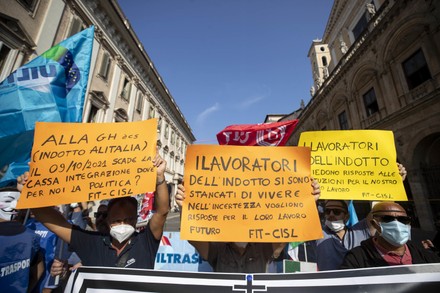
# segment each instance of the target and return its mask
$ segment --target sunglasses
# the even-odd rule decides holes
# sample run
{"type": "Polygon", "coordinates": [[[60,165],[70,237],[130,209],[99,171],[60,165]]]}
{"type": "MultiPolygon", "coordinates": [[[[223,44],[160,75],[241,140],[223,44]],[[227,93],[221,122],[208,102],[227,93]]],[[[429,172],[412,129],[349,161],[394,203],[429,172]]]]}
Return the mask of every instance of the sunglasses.
{"type": "Polygon", "coordinates": [[[411,223],[411,217],[407,216],[396,216],[398,217],[387,215],[373,215],[373,217],[378,218],[380,218],[380,221],[383,222],[388,223],[396,220],[403,224],[407,225],[411,223]]]}
{"type": "Polygon", "coordinates": [[[341,215],[341,213],[345,213],[345,211],[341,209],[332,209],[328,208],[330,209],[325,209],[325,211],[324,211],[326,215],[330,215],[330,214],[332,211],[334,215],[337,216],[341,215]]]}
{"type": "Polygon", "coordinates": [[[98,218],[102,216],[102,217],[106,218],[107,216],[107,212],[95,212],[94,214],[95,218],[98,218]]]}

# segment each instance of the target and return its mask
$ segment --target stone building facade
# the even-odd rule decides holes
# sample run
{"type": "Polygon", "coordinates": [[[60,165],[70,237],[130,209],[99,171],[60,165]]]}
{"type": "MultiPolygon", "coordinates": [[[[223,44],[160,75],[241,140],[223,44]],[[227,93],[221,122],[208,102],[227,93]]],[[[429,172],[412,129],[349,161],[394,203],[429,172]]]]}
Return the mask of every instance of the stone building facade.
{"type": "Polygon", "coordinates": [[[88,85],[84,107],[83,122],[106,122],[137,121],[152,118],[158,118],[157,142],[160,154],[167,162],[166,179],[171,189],[175,188],[177,183],[183,179],[184,164],[186,148],[196,140],[189,125],[174,99],[121,9],[116,0],[0,0],[0,80],[6,78],[11,72],[63,40],[91,25],[95,25],[95,36],[88,85]]]}
{"type": "MultiPolygon", "coordinates": [[[[434,231],[434,219],[440,216],[440,1],[394,0],[335,0],[322,39],[313,41],[308,56],[311,61],[314,83],[310,91],[312,98],[300,114],[298,126],[287,144],[297,145],[301,132],[317,130],[362,129],[390,130],[394,133],[398,159],[406,167],[408,174],[405,184],[409,202],[403,203],[415,219],[414,225],[428,231],[434,231]]],[[[281,120],[291,119],[289,115],[281,120]]]]}

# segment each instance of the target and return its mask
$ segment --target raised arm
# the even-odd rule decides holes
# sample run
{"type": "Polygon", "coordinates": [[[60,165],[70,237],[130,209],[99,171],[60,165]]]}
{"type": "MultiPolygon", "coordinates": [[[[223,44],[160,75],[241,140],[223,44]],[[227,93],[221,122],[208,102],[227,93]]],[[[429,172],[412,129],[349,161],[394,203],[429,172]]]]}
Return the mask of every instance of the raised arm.
{"type": "MultiPolygon", "coordinates": [[[[201,257],[206,260],[208,259],[209,247],[209,242],[203,241],[189,241],[189,242],[198,252],[201,257]]],[[[179,183],[177,193],[175,199],[179,207],[179,210],[182,211],[182,208],[183,202],[185,198],[185,189],[183,185],[179,183]]]]}
{"type": "Polygon", "coordinates": [[[169,194],[168,189],[165,178],[166,161],[161,158],[157,153],[154,159],[153,158],[153,163],[157,170],[156,192],[155,196],[156,210],[149,223],[151,231],[156,239],[160,239],[162,237],[163,229],[169,210],[169,194]]]}
{"type": "MultiPolygon", "coordinates": [[[[34,214],[36,219],[64,241],[70,244],[71,236],[72,226],[63,216],[63,215],[51,207],[45,207],[43,208],[38,208],[32,209],[33,214],[34,214]]],[[[21,192],[25,184],[29,178],[29,174],[30,173],[26,172],[17,178],[17,189],[21,192]]]]}

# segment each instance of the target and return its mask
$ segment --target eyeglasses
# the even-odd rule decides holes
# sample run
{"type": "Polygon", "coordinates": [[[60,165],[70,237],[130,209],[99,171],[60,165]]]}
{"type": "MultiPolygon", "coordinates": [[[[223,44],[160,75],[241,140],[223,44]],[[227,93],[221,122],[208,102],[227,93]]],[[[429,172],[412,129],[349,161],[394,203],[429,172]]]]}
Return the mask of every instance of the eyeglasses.
{"type": "Polygon", "coordinates": [[[388,223],[396,220],[402,223],[403,224],[407,225],[411,223],[411,217],[407,216],[396,216],[398,217],[387,215],[373,215],[373,217],[380,218],[380,221],[383,222],[388,223]]]}
{"type": "Polygon", "coordinates": [[[102,217],[106,218],[107,216],[107,212],[95,212],[94,214],[95,218],[98,218],[102,216],[102,217]]]}
{"type": "Polygon", "coordinates": [[[341,213],[345,213],[345,211],[341,209],[332,209],[328,208],[330,209],[325,209],[325,211],[324,211],[326,215],[330,215],[330,214],[332,211],[335,216],[339,216],[341,213]]]}

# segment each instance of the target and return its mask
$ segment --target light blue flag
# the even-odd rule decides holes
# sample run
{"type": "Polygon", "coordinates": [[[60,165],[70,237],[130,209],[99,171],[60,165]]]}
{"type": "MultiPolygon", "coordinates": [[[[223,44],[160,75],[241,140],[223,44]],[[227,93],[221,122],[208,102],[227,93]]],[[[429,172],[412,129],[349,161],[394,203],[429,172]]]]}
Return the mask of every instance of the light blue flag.
{"type": "MultiPolygon", "coordinates": [[[[35,122],[81,122],[85,95],[87,86],[94,35],[94,26],[91,27],[63,41],[15,71],[0,83],[0,168],[14,162],[21,167],[29,160],[32,147],[35,122]]],[[[5,175],[1,181],[10,180],[5,175]]]]}
{"type": "Polygon", "coordinates": [[[353,202],[351,199],[348,205],[348,211],[350,216],[349,219],[346,224],[348,226],[346,227],[351,227],[357,223],[358,223],[359,220],[358,219],[353,202]]]}

